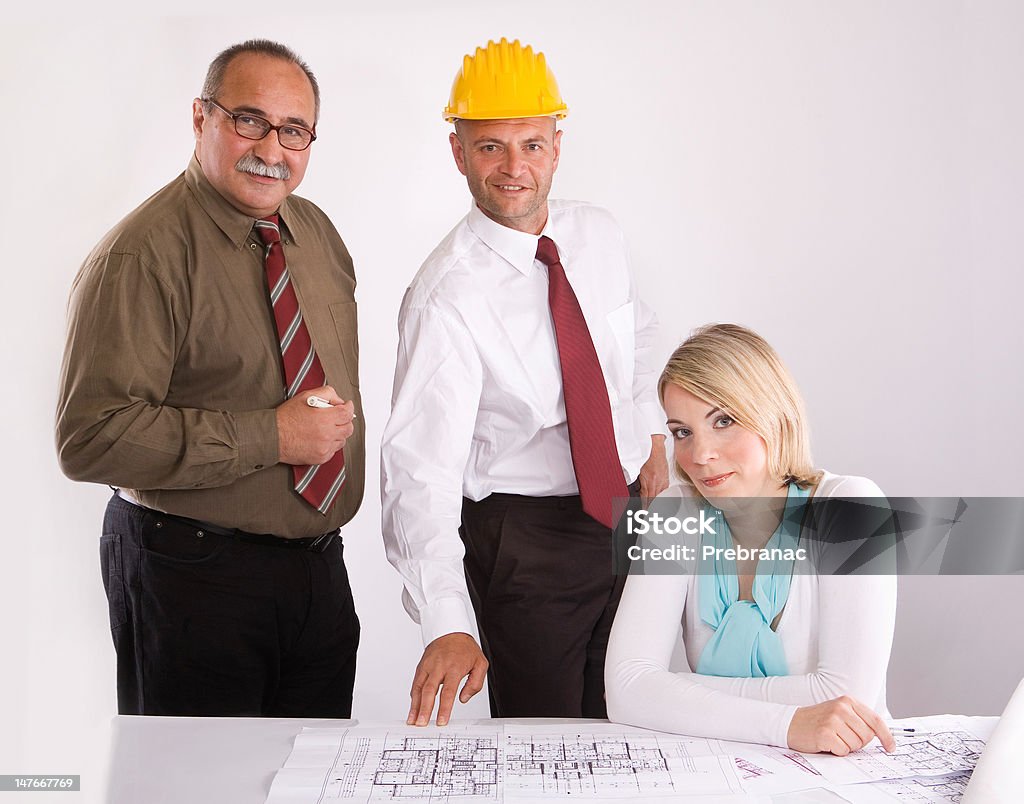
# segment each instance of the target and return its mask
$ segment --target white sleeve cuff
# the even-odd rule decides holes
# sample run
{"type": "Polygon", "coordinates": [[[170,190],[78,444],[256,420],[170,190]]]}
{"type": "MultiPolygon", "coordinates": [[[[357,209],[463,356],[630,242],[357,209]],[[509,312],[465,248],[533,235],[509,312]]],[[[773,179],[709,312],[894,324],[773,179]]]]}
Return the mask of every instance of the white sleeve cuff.
{"type": "Polygon", "coordinates": [[[424,647],[439,637],[451,633],[468,633],[479,642],[475,617],[470,601],[466,598],[448,597],[435,601],[419,611],[421,632],[424,647]]]}
{"type": "Polygon", "coordinates": [[[773,743],[778,746],[783,747],[788,747],[788,732],[793,718],[796,712],[799,707],[795,705],[785,705],[780,708],[780,713],[777,721],[773,743]]]}
{"type": "Polygon", "coordinates": [[[658,403],[638,403],[636,406],[640,420],[644,423],[645,428],[645,432],[651,435],[670,435],[667,428],[664,410],[658,403]]]}

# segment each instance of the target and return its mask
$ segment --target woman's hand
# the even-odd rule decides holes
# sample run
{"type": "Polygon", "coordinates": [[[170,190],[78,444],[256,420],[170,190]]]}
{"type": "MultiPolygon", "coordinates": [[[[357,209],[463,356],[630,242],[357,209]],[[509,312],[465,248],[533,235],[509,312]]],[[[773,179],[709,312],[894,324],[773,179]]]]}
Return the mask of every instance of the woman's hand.
{"type": "Polygon", "coordinates": [[[840,756],[844,756],[867,745],[876,736],[886,751],[891,752],[895,747],[895,742],[889,729],[884,722],[873,710],[849,696],[843,696],[820,704],[798,708],[788,728],[787,741],[789,747],[805,753],[828,752],[840,756]]]}

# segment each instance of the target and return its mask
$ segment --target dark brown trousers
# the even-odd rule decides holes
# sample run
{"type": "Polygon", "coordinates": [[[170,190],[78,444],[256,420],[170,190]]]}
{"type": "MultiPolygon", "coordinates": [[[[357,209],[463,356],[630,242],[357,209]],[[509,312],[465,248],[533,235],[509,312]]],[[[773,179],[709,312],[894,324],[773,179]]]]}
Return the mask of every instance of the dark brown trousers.
{"type": "Polygon", "coordinates": [[[582,512],[579,496],[537,498],[496,492],[478,503],[464,498],[460,533],[466,548],[464,564],[484,651],[490,663],[488,678],[492,717],[533,717],[606,718],[603,672],[608,636],[626,577],[613,574],[613,543],[611,531],[582,512]]]}

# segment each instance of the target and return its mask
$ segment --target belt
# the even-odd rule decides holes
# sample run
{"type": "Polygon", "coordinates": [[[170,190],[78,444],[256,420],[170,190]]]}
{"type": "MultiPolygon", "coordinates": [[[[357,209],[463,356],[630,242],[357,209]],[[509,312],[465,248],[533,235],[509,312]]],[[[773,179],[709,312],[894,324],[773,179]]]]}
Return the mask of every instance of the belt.
{"type": "Polygon", "coordinates": [[[178,523],[195,529],[200,537],[209,533],[248,543],[290,549],[300,549],[318,553],[324,552],[341,530],[335,529],[315,536],[298,538],[288,538],[267,534],[254,533],[235,528],[228,528],[204,521],[167,513],[146,507],[120,493],[119,498],[159,519],[178,523]]]}
{"type": "MultiPolygon", "coordinates": [[[[465,503],[476,504],[484,503],[489,500],[496,502],[504,501],[513,502],[520,505],[562,509],[575,508],[582,510],[582,502],[579,494],[569,495],[558,495],[542,496],[524,495],[505,492],[491,492],[488,496],[476,502],[467,497],[463,498],[465,503]]],[[[639,497],[640,489],[640,480],[638,479],[626,487],[631,497],[639,497]]]]}
{"type": "MultiPolygon", "coordinates": [[[[574,494],[544,497],[536,497],[531,495],[515,494],[508,492],[492,492],[481,500],[471,500],[467,497],[462,498],[463,504],[474,505],[485,505],[489,503],[511,503],[532,508],[543,508],[563,510],[570,509],[583,511],[583,501],[578,494],[574,494]]],[[[630,494],[630,498],[640,498],[640,480],[637,479],[625,487],[630,494]]]]}

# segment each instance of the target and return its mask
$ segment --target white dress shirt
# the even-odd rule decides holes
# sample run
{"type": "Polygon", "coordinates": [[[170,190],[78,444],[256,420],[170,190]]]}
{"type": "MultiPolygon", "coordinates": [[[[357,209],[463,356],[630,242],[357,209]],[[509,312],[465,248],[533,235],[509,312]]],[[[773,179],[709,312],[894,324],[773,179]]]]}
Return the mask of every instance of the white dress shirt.
{"type": "MultiPolygon", "coordinates": [[[[475,206],[429,256],[404,295],[399,317],[399,343],[391,413],[381,446],[382,525],[387,557],[403,578],[405,608],[421,626],[424,645],[446,633],[476,631],[462,564],[464,549],[458,533],[463,496],[479,501],[494,492],[541,496],[578,494],[570,452],[556,340],[548,302],[547,267],[535,258],[539,236],[510,229],[490,220],[475,206]]],[[[650,434],[664,434],[664,417],[654,388],[661,366],[654,353],[655,315],[637,297],[622,231],[606,210],[580,202],[550,201],[548,220],[542,233],[552,239],[583,312],[606,379],[618,452],[627,484],[636,479],[651,450],[650,434]]]]}
{"type": "MultiPolygon", "coordinates": [[[[897,579],[895,574],[833,576],[794,572],[789,595],[777,628],[790,675],[762,678],[734,678],[703,675],[692,672],[714,631],[701,619],[698,599],[700,582],[706,575],[634,575],[627,580],[610,636],[605,673],[609,719],[615,722],[695,736],[787,746],[788,729],[797,709],[849,694],[887,718],[885,685],[895,623],[897,579]],[[672,672],[668,666],[681,634],[686,666],[682,672],[672,672]]],[[[815,490],[815,498],[883,497],[878,486],[866,478],[837,476],[826,472],[815,490]]],[[[675,485],[659,497],[689,493],[675,485]]]]}

